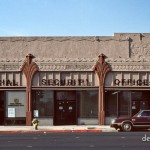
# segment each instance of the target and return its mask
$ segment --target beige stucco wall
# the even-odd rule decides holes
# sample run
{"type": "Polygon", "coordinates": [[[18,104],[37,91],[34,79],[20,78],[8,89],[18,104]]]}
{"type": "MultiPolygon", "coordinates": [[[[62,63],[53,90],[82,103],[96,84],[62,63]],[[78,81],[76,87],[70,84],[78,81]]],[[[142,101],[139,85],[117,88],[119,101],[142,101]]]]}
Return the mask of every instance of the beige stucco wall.
{"type": "Polygon", "coordinates": [[[92,67],[98,59],[99,54],[103,53],[107,57],[106,60],[110,65],[112,71],[145,71],[149,70],[150,62],[150,33],[116,33],[112,36],[79,36],[73,37],[75,36],[65,37],[0,37],[0,71],[11,70],[19,70],[25,59],[26,55],[30,53],[35,56],[34,62],[35,61],[39,67],[40,71],[82,71],[92,71],[92,67]]]}
{"type": "Polygon", "coordinates": [[[0,37],[0,59],[4,58],[11,59],[21,59],[25,57],[28,53],[32,53],[36,58],[42,58],[40,59],[47,58],[96,58],[99,54],[104,53],[107,57],[112,58],[125,58],[146,57],[150,57],[150,33],[116,33],[112,36],[79,36],[73,37],[75,36],[65,37],[0,37]]]}
{"type": "Polygon", "coordinates": [[[150,58],[150,33],[116,33],[114,36],[118,39],[123,39],[128,38],[129,40],[129,48],[128,46],[129,56],[132,58],[150,58]]]}
{"type": "Polygon", "coordinates": [[[117,39],[113,36],[109,37],[103,37],[99,36],[99,37],[92,36],[90,37],[0,37],[0,58],[14,59],[18,59],[25,58],[25,57],[28,53],[32,53],[36,58],[61,58],[90,58],[97,57],[100,53],[104,53],[105,54],[109,57],[116,57],[121,56],[128,57],[129,55],[128,47],[129,43],[128,39],[117,39]]]}

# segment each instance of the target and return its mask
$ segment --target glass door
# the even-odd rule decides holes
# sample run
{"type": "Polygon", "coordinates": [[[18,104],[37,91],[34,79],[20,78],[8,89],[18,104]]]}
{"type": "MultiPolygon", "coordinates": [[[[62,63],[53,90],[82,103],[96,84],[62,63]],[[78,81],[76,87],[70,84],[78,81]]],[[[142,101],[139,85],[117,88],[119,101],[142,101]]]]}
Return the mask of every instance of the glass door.
{"type": "Polygon", "coordinates": [[[54,121],[54,125],[75,125],[76,123],[76,118],[77,120],[76,113],[76,92],[74,91],[56,91],[55,94],[55,110],[54,121]]]}

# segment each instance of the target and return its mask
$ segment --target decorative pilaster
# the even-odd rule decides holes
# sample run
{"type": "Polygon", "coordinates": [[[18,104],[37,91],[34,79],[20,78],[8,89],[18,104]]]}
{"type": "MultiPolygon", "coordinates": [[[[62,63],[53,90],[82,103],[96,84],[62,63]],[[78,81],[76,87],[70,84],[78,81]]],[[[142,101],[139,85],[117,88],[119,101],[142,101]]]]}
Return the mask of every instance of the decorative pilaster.
{"type": "Polygon", "coordinates": [[[110,71],[110,68],[108,64],[107,63],[106,61],[105,63],[105,56],[104,54],[100,54],[99,57],[98,61],[96,63],[93,68],[93,72],[94,71],[97,73],[99,81],[99,92],[98,107],[98,119],[99,125],[104,125],[105,121],[105,115],[104,100],[104,94],[105,90],[104,92],[105,79],[107,72],[110,71]]]}
{"type": "Polygon", "coordinates": [[[32,109],[31,105],[32,103],[31,101],[31,97],[32,79],[36,71],[38,71],[38,67],[36,63],[32,62],[32,59],[35,57],[31,54],[29,54],[26,56],[26,60],[22,66],[21,69],[25,75],[26,79],[26,125],[29,126],[31,125],[32,117],[32,112],[31,107],[32,109]]]}

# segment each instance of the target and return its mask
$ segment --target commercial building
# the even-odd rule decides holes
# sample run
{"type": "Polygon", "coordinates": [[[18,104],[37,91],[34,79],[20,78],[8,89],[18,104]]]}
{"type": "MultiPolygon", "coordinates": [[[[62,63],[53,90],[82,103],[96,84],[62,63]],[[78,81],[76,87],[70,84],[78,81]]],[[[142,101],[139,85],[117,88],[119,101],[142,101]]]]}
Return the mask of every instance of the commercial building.
{"type": "Polygon", "coordinates": [[[31,125],[32,119],[37,117],[40,122],[40,125],[62,125],[97,124],[101,125],[110,123],[113,118],[133,115],[141,109],[150,109],[150,96],[149,92],[150,82],[150,34],[132,33],[115,33],[114,36],[66,37],[0,37],[0,125],[31,125]]]}

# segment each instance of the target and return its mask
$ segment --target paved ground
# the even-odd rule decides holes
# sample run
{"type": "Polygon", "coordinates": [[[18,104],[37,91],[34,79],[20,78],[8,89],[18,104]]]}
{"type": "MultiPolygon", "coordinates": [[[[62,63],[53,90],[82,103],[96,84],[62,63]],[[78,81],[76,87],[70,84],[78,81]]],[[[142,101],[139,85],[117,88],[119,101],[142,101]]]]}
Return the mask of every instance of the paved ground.
{"type": "Polygon", "coordinates": [[[91,125],[84,125],[80,126],[74,125],[70,125],[72,126],[40,126],[39,125],[38,130],[35,130],[33,126],[0,126],[0,132],[10,133],[17,132],[118,132],[115,129],[111,128],[108,126],[91,125]]]}
{"type": "Polygon", "coordinates": [[[51,149],[56,150],[85,150],[91,149],[98,150],[102,149],[103,150],[134,150],[132,149],[141,150],[149,150],[150,144],[149,145],[150,139],[150,133],[149,131],[131,132],[118,132],[108,126],[94,126],[90,125],[86,126],[85,125],[83,126],[39,126],[39,130],[35,131],[33,127],[31,126],[0,126],[0,149],[10,150],[14,149],[17,150],[32,149],[47,150],[51,149]]]}
{"type": "Polygon", "coordinates": [[[150,132],[144,132],[98,132],[94,133],[88,132],[66,132],[58,133],[60,132],[54,133],[47,133],[43,132],[35,134],[31,133],[13,133],[0,133],[0,150],[150,150],[150,132]]]}

